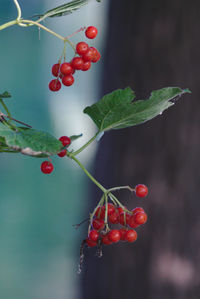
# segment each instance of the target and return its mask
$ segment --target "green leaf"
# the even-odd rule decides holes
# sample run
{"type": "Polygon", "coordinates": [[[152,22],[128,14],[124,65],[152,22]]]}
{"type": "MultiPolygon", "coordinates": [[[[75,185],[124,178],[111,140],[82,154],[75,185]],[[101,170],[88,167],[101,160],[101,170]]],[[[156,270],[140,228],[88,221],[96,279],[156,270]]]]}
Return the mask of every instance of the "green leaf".
{"type": "Polygon", "coordinates": [[[132,88],[128,87],[124,89],[119,89],[113,92],[106,95],[98,102],[92,105],[85,108],[84,113],[88,114],[92,119],[97,126],[100,132],[103,131],[107,131],[111,129],[119,129],[137,125],[145,122],[157,116],[162,114],[164,110],[174,105],[174,101],[178,98],[185,93],[191,93],[188,89],[183,90],[177,87],[169,87],[157,90],[152,92],[150,98],[146,100],[142,100],[134,101],[135,95],[131,89],[132,88]]]}
{"type": "Polygon", "coordinates": [[[11,96],[12,95],[8,92],[6,91],[2,94],[0,94],[0,99],[5,98],[10,98],[11,96]]]}
{"type": "Polygon", "coordinates": [[[73,140],[74,141],[79,138],[82,137],[83,134],[78,134],[80,135],[73,135],[69,137],[72,143],[73,140]]]}
{"type": "Polygon", "coordinates": [[[64,16],[80,8],[84,5],[88,3],[90,1],[88,0],[74,0],[59,6],[50,10],[41,15],[37,15],[41,18],[44,19],[48,17],[59,17],[64,16]]]}
{"type": "Polygon", "coordinates": [[[63,146],[61,142],[57,139],[48,133],[31,129],[23,129],[18,127],[17,132],[4,125],[0,123],[0,143],[2,140],[2,147],[6,144],[9,150],[14,150],[14,151],[23,153],[23,154],[35,157],[45,157],[50,156],[56,154],[62,150],[63,146]]]}

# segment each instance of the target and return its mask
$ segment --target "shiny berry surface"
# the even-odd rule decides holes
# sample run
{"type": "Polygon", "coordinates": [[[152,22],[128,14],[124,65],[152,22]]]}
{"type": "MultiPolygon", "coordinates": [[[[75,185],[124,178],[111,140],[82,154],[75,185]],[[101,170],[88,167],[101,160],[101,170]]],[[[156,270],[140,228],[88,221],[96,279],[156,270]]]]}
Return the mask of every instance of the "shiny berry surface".
{"type": "Polygon", "coordinates": [[[87,43],[83,42],[79,42],[76,46],[76,51],[79,55],[83,55],[84,54],[88,51],[89,47],[87,43]]]}
{"type": "Polygon", "coordinates": [[[59,64],[54,64],[52,67],[52,72],[53,76],[57,77],[59,73],[60,68],[60,64],[58,63],[59,64]]]}
{"type": "Polygon", "coordinates": [[[119,230],[114,229],[112,230],[108,233],[108,237],[111,242],[115,243],[119,241],[121,236],[119,230]]]}
{"type": "Polygon", "coordinates": [[[63,85],[67,86],[71,86],[74,82],[74,77],[70,74],[68,75],[66,75],[62,77],[62,81],[63,85]]]}
{"type": "Polygon", "coordinates": [[[44,161],[43,163],[42,161],[41,167],[41,171],[45,174],[50,174],[53,170],[54,168],[52,163],[48,161],[44,161]]]}
{"type": "Polygon", "coordinates": [[[60,156],[58,157],[62,157],[66,156],[67,151],[68,150],[64,149],[56,155],[60,156]]]}
{"type": "Polygon", "coordinates": [[[90,39],[93,39],[97,36],[98,32],[97,28],[93,26],[89,26],[86,30],[85,33],[86,37],[90,39]]]}
{"type": "Polygon", "coordinates": [[[62,136],[58,139],[62,142],[63,146],[67,146],[71,144],[71,141],[69,137],[67,136],[62,136]]]}
{"type": "Polygon", "coordinates": [[[135,186],[135,190],[136,196],[141,197],[141,198],[146,197],[148,193],[148,189],[146,185],[142,184],[139,184],[135,186]]]}
{"type": "Polygon", "coordinates": [[[129,230],[125,233],[124,240],[129,242],[133,242],[137,240],[137,232],[134,230],[129,230]]]}
{"type": "Polygon", "coordinates": [[[54,80],[51,80],[49,84],[49,88],[50,90],[55,92],[59,90],[60,90],[61,86],[61,82],[57,79],[52,79],[54,80]]]}

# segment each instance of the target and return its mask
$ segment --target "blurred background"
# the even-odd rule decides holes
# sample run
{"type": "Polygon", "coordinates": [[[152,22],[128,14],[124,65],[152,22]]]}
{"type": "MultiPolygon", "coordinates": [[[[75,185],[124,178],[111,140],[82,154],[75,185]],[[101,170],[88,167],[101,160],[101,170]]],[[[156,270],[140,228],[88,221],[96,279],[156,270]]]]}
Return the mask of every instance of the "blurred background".
{"type": "MultiPolygon", "coordinates": [[[[99,36],[92,44],[102,52],[102,59],[91,71],[77,76],[73,87],[63,89],[56,95],[49,92],[48,83],[51,79],[51,66],[56,63],[62,50],[62,42],[44,32],[40,32],[34,27],[27,29],[12,27],[0,32],[1,40],[0,56],[1,60],[0,76],[1,80],[1,91],[8,90],[14,98],[8,100],[8,106],[16,118],[31,124],[34,128],[48,131],[55,136],[67,135],[83,133],[83,137],[76,143],[77,148],[95,133],[95,128],[87,116],[81,113],[84,107],[98,100],[102,95],[115,89],[130,86],[135,90],[138,99],[149,97],[150,91],[167,86],[176,86],[192,89],[192,95],[186,95],[177,102],[175,106],[161,116],[141,126],[107,133],[100,141],[97,149],[96,144],[80,155],[80,159],[105,186],[146,184],[151,190],[147,200],[141,201],[132,197],[125,191],[118,194],[119,199],[130,208],[140,205],[147,211],[149,219],[146,225],[138,230],[138,241],[134,244],[118,244],[104,248],[102,259],[96,258],[94,249],[87,250],[82,275],[77,275],[79,245],[87,230],[87,225],[83,226],[77,231],[72,226],[88,216],[89,212],[96,204],[101,195],[75,165],[66,159],[54,158],[55,171],[48,177],[41,174],[40,169],[41,160],[18,155],[13,157],[1,153],[0,196],[0,297],[7,299],[39,298],[82,299],[96,298],[135,299],[198,299],[200,295],[200,241],[199,198],[198,194],[200,181],[199,170],[199,96],[200,92],[199,81],[200,56],[199,51],[200,3],[195,0],[192,5],[187,1],[173,0],[164,1],[102,0],[101,4],[93,1],[80,10],[66,17],[48,20],[44,24],[65,36],[83,26],[94,25],[99,28],[99,36]]],[[[64,3],[60,1],[23,1],[19,1],[23,9],[23,16],[27,18],[64,3]]],[[[4,23],[14,18],[17,12],[11,1],[2,0],[1,4],[0,21],[4,23]]],[[[74,42],[84,38],[84,34],[73,38],[74,42]]]]}

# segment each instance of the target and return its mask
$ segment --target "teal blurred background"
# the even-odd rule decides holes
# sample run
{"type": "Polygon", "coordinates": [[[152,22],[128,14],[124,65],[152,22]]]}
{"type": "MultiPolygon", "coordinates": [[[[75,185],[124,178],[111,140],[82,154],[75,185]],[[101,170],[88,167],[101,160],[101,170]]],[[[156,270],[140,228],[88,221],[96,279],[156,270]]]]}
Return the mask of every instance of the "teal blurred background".
{"type": "MultiPolygon", "coordinates": [[[[23,155],[1,154],[0,159],[0,245],[0,299],[28,299],[79,298],[79,277],[77,273],[80,241],[84,237],[81,230],[75,230],[72,225],[78,223],[87,216],[86,211],[88,195],[89,181],[77,166],[67,159],[53,158],[55,170],[51,175],[46,176],[40,172],[40,165],[43,160],[28,157],[23,155]]],[[[51,72],[51,66],[59,60],[63,47],[62,42],[53,36],[45,32],[39,32],[36,27],[26,28],[12,26],[0,32],[1,45],[0,50],[0,76],[1,80],[0,92],[8,91],[13,95],[6,102],[14,117],[29,124],[34,128],[47,131],[58,138],[63,135],[70,135],[83,133],[83,137],[73,145],[77,148],[92,136],[95,132],[95,128],[87,116],[82,113],[83,108],[97,100],[101,83],[101,75],[102,61],[95,65],[89,72],[76,74],[75,83],[71,88],[64,87],[57,93],[49,93],[48,84],[52,77],[51,72]]],[[[90,43],[103,52],[106,27],[106,21],[107,3],[92,1],[88,5],[70,15],[60,18],[55,18],[45,21],[45,25],[64,36],[68,35],[83,26],[94,25],[100,29],[98,38],[90,43]]],[[[23,17],[27,19],[36,14],[40,13],[64,3],[60,0],[26,1],[20,1],[23,17]]],[[[0,24],[10,21],[16,17],[16,9],[12,1],[1,0],[0,24]]],[[[94,145],[80,155],[82,161],[91,171],[93,158],[96,150],[96,145],[94,145]]],[[[80,33],[71,40],[75,42],[85,40],[84,34],[80,33]]],[[[72,54],[71,49],[67,48],[67,55],[70,59],[72,54]]]]}

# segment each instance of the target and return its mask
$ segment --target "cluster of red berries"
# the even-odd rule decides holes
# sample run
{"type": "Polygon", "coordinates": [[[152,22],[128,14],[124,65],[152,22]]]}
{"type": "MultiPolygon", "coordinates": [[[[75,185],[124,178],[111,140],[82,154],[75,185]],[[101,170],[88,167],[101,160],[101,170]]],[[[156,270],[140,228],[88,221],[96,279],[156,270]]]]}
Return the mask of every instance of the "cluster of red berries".
{"type": "MultiPolygon", "coordinates": [[[[64,147],[65,147],[62,151],[58,153],[59,158],[60,157],[63,157],[67,155],[67,151],[66,147],[68,147],[71,143],[71,141],[69,137],[65,136],[61,136],[59,139],[61,142],[63,146],[64,147]]],[[[49,161],[44,161],[43,163],[42,161],[41,167],[41,171],[45,174],[49,174],[53,171],[54,167],[52,163],[49,161]]]]}
{"type": "MultiPolygon", "coordinates": [[[[76,52],[77,56],[75,56],[70,62],[66,62],[64,61],[61,65],[61,62],[57,63],[52,66],[52,72],[53,76],[57,77],[57,78],[50,81],[49,85],[49,89],[52,91],[56,91],[60,90],[61,86],[61,80],[63,85],[67,86],[71,86],[74,82],[74,78],[73,74],[74,74],[76,70],[87,71],[91,68],[91,63],[95,63],[99,60],[101,56],[98,50],[94,47],[90,47],[87,43],[82,41],[82,42],[77,43],[76,48],[76,52]]],[[[92,26],[90,26],[86,29],[85,34],[87,38],[91,39],[95,38],[98,32],[96,27],[92,26]]]]}
{"type": "MultiPolygon", "coordinates": [[[[137,237],[137,233],[135,229],[141,225],[146,223],[147,219],[147,215],[142,207],[137,207],[130,211],[127,210],[126,207],[116,206],[111,203],[107,203],[107,207],[104,205],[96,210],[94,217],[92,221],[92,230],[90,230],[88,237],[84,242],[90,247],[94,247],[103,244],[108,245],[122,241],[132,242],[136,241],[137,237]],[[111,224],[119,224],[124,227],[117,229],[112,229],[108,231],[108,229],[104,230],[106,226],[105,219],[106,209],[107,211],[107,221],[111,224]]],[[[140,184],[135,187],[135,192],[138,197],[145,197],[148,193],[148,189],[144,184],[140,184]]]]}

